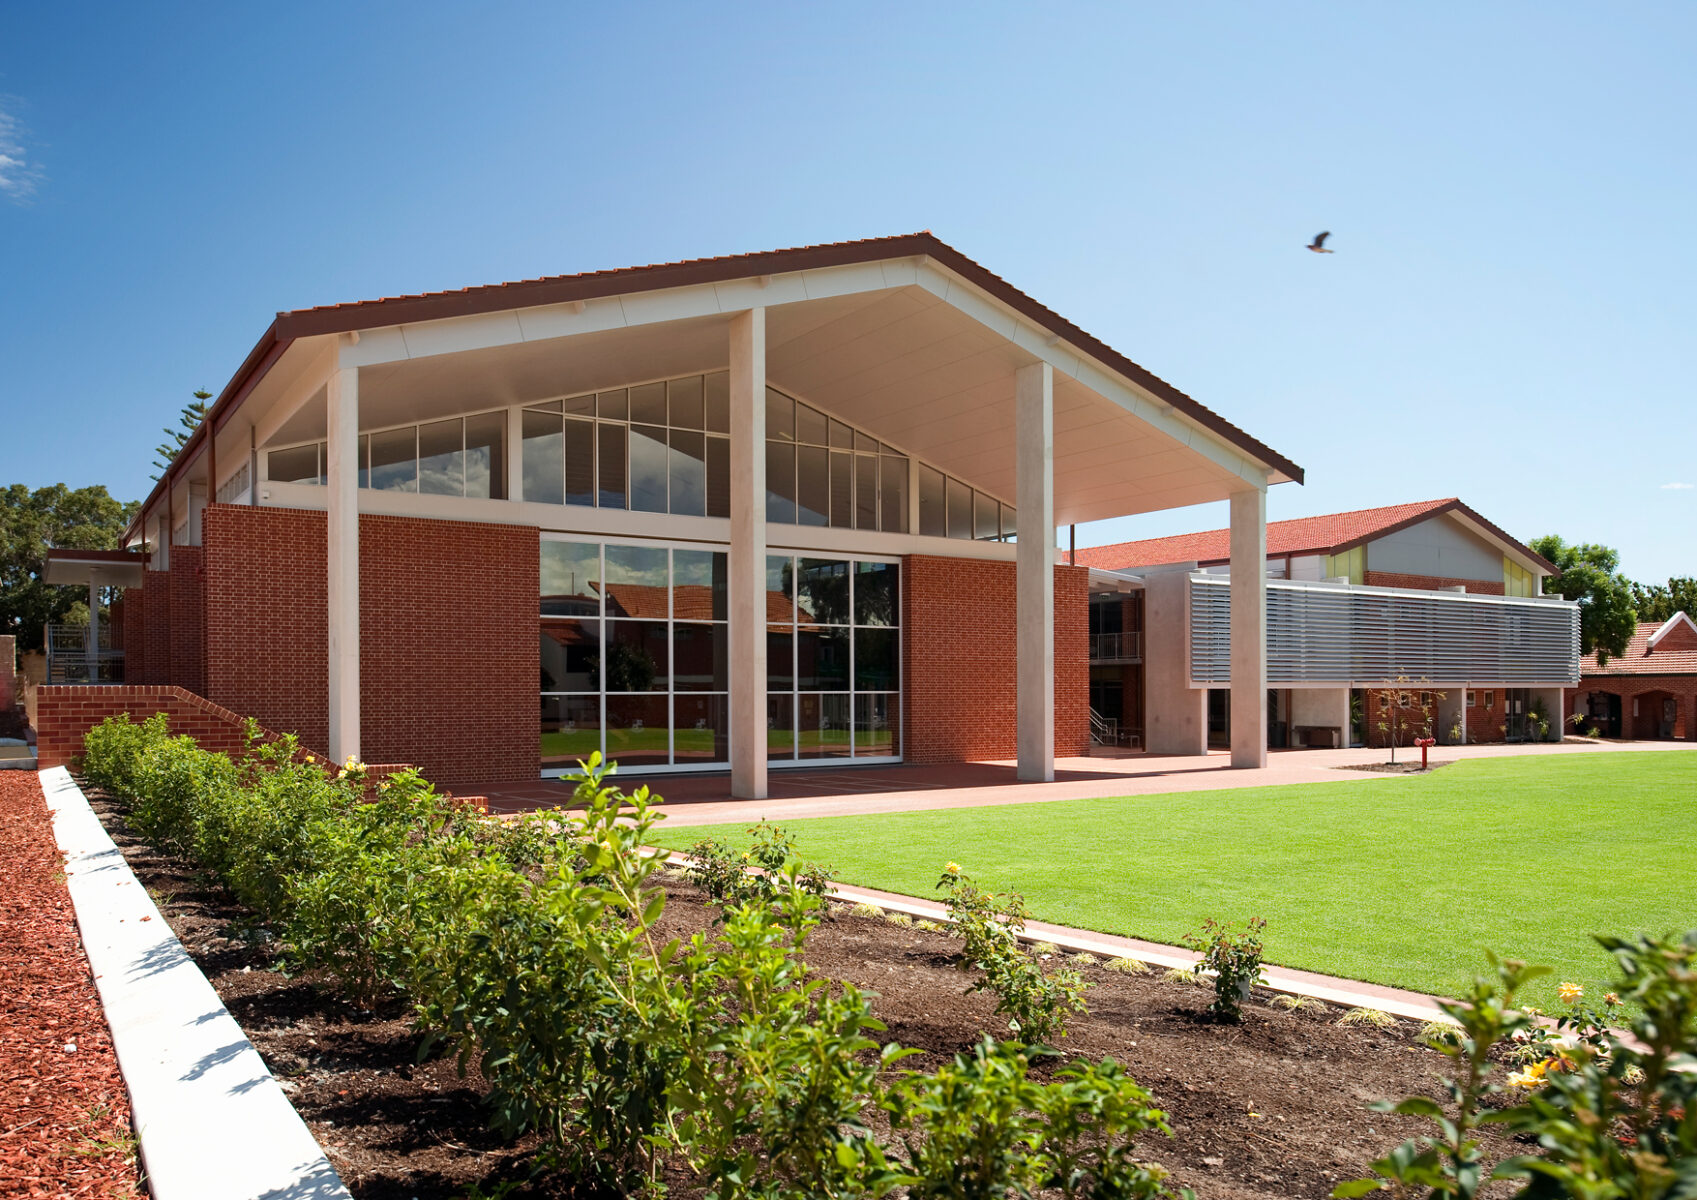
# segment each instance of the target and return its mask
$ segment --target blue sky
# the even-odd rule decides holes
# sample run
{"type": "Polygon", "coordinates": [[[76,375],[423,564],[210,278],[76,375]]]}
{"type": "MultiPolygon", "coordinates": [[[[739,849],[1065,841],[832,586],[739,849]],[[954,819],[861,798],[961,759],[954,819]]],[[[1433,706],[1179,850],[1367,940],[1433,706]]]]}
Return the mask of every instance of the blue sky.
{"type": "MultiPolygon", "coordinates": [[[[1636,579],[1697,572],[1697,71],[1697,5],[1304,5],[294,5],[9,5],[0,11],[0,482],[106,484],[124,498],[146,494],[158,434],[195,387],[220,388],[279,308],[928,228],[1306,467],[1310,483],[1272,491],[1273,519],[1456,494],[1523,539],[1547,532],[1617,545],[1636,579]],[[1334,231],[1329,257],[1301,249],[1320,228],[1334,231]]],[[[1081,527],[1080,545],[1224,524],[1218,507],[1081,527]]]]}

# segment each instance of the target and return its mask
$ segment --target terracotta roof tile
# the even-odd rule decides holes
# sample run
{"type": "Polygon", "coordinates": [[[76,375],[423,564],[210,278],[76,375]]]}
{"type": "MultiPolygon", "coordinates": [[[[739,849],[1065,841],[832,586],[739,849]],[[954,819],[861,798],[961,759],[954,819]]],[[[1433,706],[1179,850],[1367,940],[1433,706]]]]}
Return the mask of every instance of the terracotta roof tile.
{"type": "MultiPolygon", "coordinates": [[[[1267,525],[1268,556],[1338,552],[1394,529],[1461,504],[1455,497],[1274,522],[1267,525]]],[[[1229,528],[1122,543],[1078,550],[1077,563],[1111,570],[1124,570],[1191,561],[1211,563],[1230,559],[1229,528]]]]}
{"type": "Polygon", "coordinates": [[[1598,666],[1597,655],[1583,656],[1580,661],[1582,676],[1697,675],[1697,639],[1688,628],[1676,628],[1653,649],[1648,648],[1649,639],[1663,626],[1664,622],[1640,622],[1624,655],[1610,658],[1605,666],[1598,666]]]}

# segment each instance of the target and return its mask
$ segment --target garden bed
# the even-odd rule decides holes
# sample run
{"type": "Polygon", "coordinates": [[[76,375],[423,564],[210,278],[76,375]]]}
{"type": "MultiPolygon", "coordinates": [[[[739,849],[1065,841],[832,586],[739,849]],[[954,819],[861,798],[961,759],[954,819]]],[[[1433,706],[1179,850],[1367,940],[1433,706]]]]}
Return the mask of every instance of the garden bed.
{"type": "Polygon", "coordinates": [[[0,771],[0,908],[0,1194],[27,1196],[142,1197],[126,1092],[101,1004],[86,960],[39,779],[33,771],[0,771]]]}
{"type": "MultiPolygon", "coordinates": [[[[1320,1197],[1419,1128],[1414,1121],[1367,1113],[1370,1101],[1418,1092],[1437,1096],[1435,1076],[1449,1061],[1418,1044],[1410,1021],[1383,1030],[1337,1024],[1339,1010],[1288,1012],[1259,992],[1241,1027],[1213,1025],[1204,1013],[1211,993],[1195,986],[1115,973],[1087,963],[1089,1015],[1073,1021],[1062,1047],[1068,1056],[1113,1056],[1154,1093],[1171,1117],[1175,1138],[1148,1137],[1139,1148],[1204,1197],[1320,1197]]],[[[458,1196],[526,1178],[533,1141],[506,1143],[485,1130],[478,1078],[461,1079],[450,1060],[416,1061],[421,1040],[399,1005],[363,1013],[313,977],[289,978],[277,970],[277,946],[229,897],[188,864],[159,855],[127,833],[118,804],[90,788],[89,799],[178,934],[280,1080],[354,1195],[363,1198],[458,1196]]],[[[813,972],[877,991],[874,1011],[889,1027],[882,1037],[923,1051],[902,1066],[929,1069],[1003,1026],[987,996],[961,994],[971,979],[955,965],[960,943],[941,933],[917,930],[840,909],[809,938],[807,960],[813,972]]],[[[680,935],[703,928],[713,915],[693,886],[673,876],[662,931],[680,935]]],[[[526,1190],[540,1195],[568,1193],[567,1181],[555,1179],[526,1190]]],[[[671,1178],[674,1195],[692,1194],[687,1178],[671,1178]]],[[[1509,1144],[1498,1141],[1487,1150],[1506,1155],[1509,1144]]]]}

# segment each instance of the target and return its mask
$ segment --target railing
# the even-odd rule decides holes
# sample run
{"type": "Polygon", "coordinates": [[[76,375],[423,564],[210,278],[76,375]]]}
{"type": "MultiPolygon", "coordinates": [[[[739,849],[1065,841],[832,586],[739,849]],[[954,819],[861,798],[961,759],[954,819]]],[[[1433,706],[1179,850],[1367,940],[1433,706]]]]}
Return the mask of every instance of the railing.
{"type": "Polygon", "coordinates": [[[1117,719],[1104,717],[1092,707],[1089,711],[1092,743],[1098,745],[1140,747],[1141,738],[1139,733],[1122,729],[1117,719]]]}
{"type": "Polygon", "coordinates": [[[1097,663],[1142,663],[1141,632],[1093,634],[1090,639],[1090,661],[1097,663]]]}
{"type": "Polygon", "coordinates": [[[47,662],[47,683],[51,685],[82,684],[120,684],[124,682],[124,650],[111,648],[109,627],[102,625],[98,645],[90,645],[88,625],[48,624],[45,629],[45,643],[47,662]]]}

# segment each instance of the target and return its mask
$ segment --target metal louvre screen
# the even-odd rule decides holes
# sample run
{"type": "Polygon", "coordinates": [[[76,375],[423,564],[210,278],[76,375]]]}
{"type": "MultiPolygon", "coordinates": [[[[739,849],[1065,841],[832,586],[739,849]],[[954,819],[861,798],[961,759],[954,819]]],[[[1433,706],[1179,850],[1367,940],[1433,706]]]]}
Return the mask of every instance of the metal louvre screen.
{"type": "MultiPolygon", "coordinates": [[[[1267,589],[1269,684],[1376,682],[1400,677],[1437,682],[1577,683],[1579,676],[1579,618],[1576,604],[1544,600],[1456,594],[1434,594],[1269,581],[1267,589]]],[[[1227,684],[1230,679],[1229,579],[1193,574],[1190,585],[1191,679],[1196,684],[1227,684]]]]}

